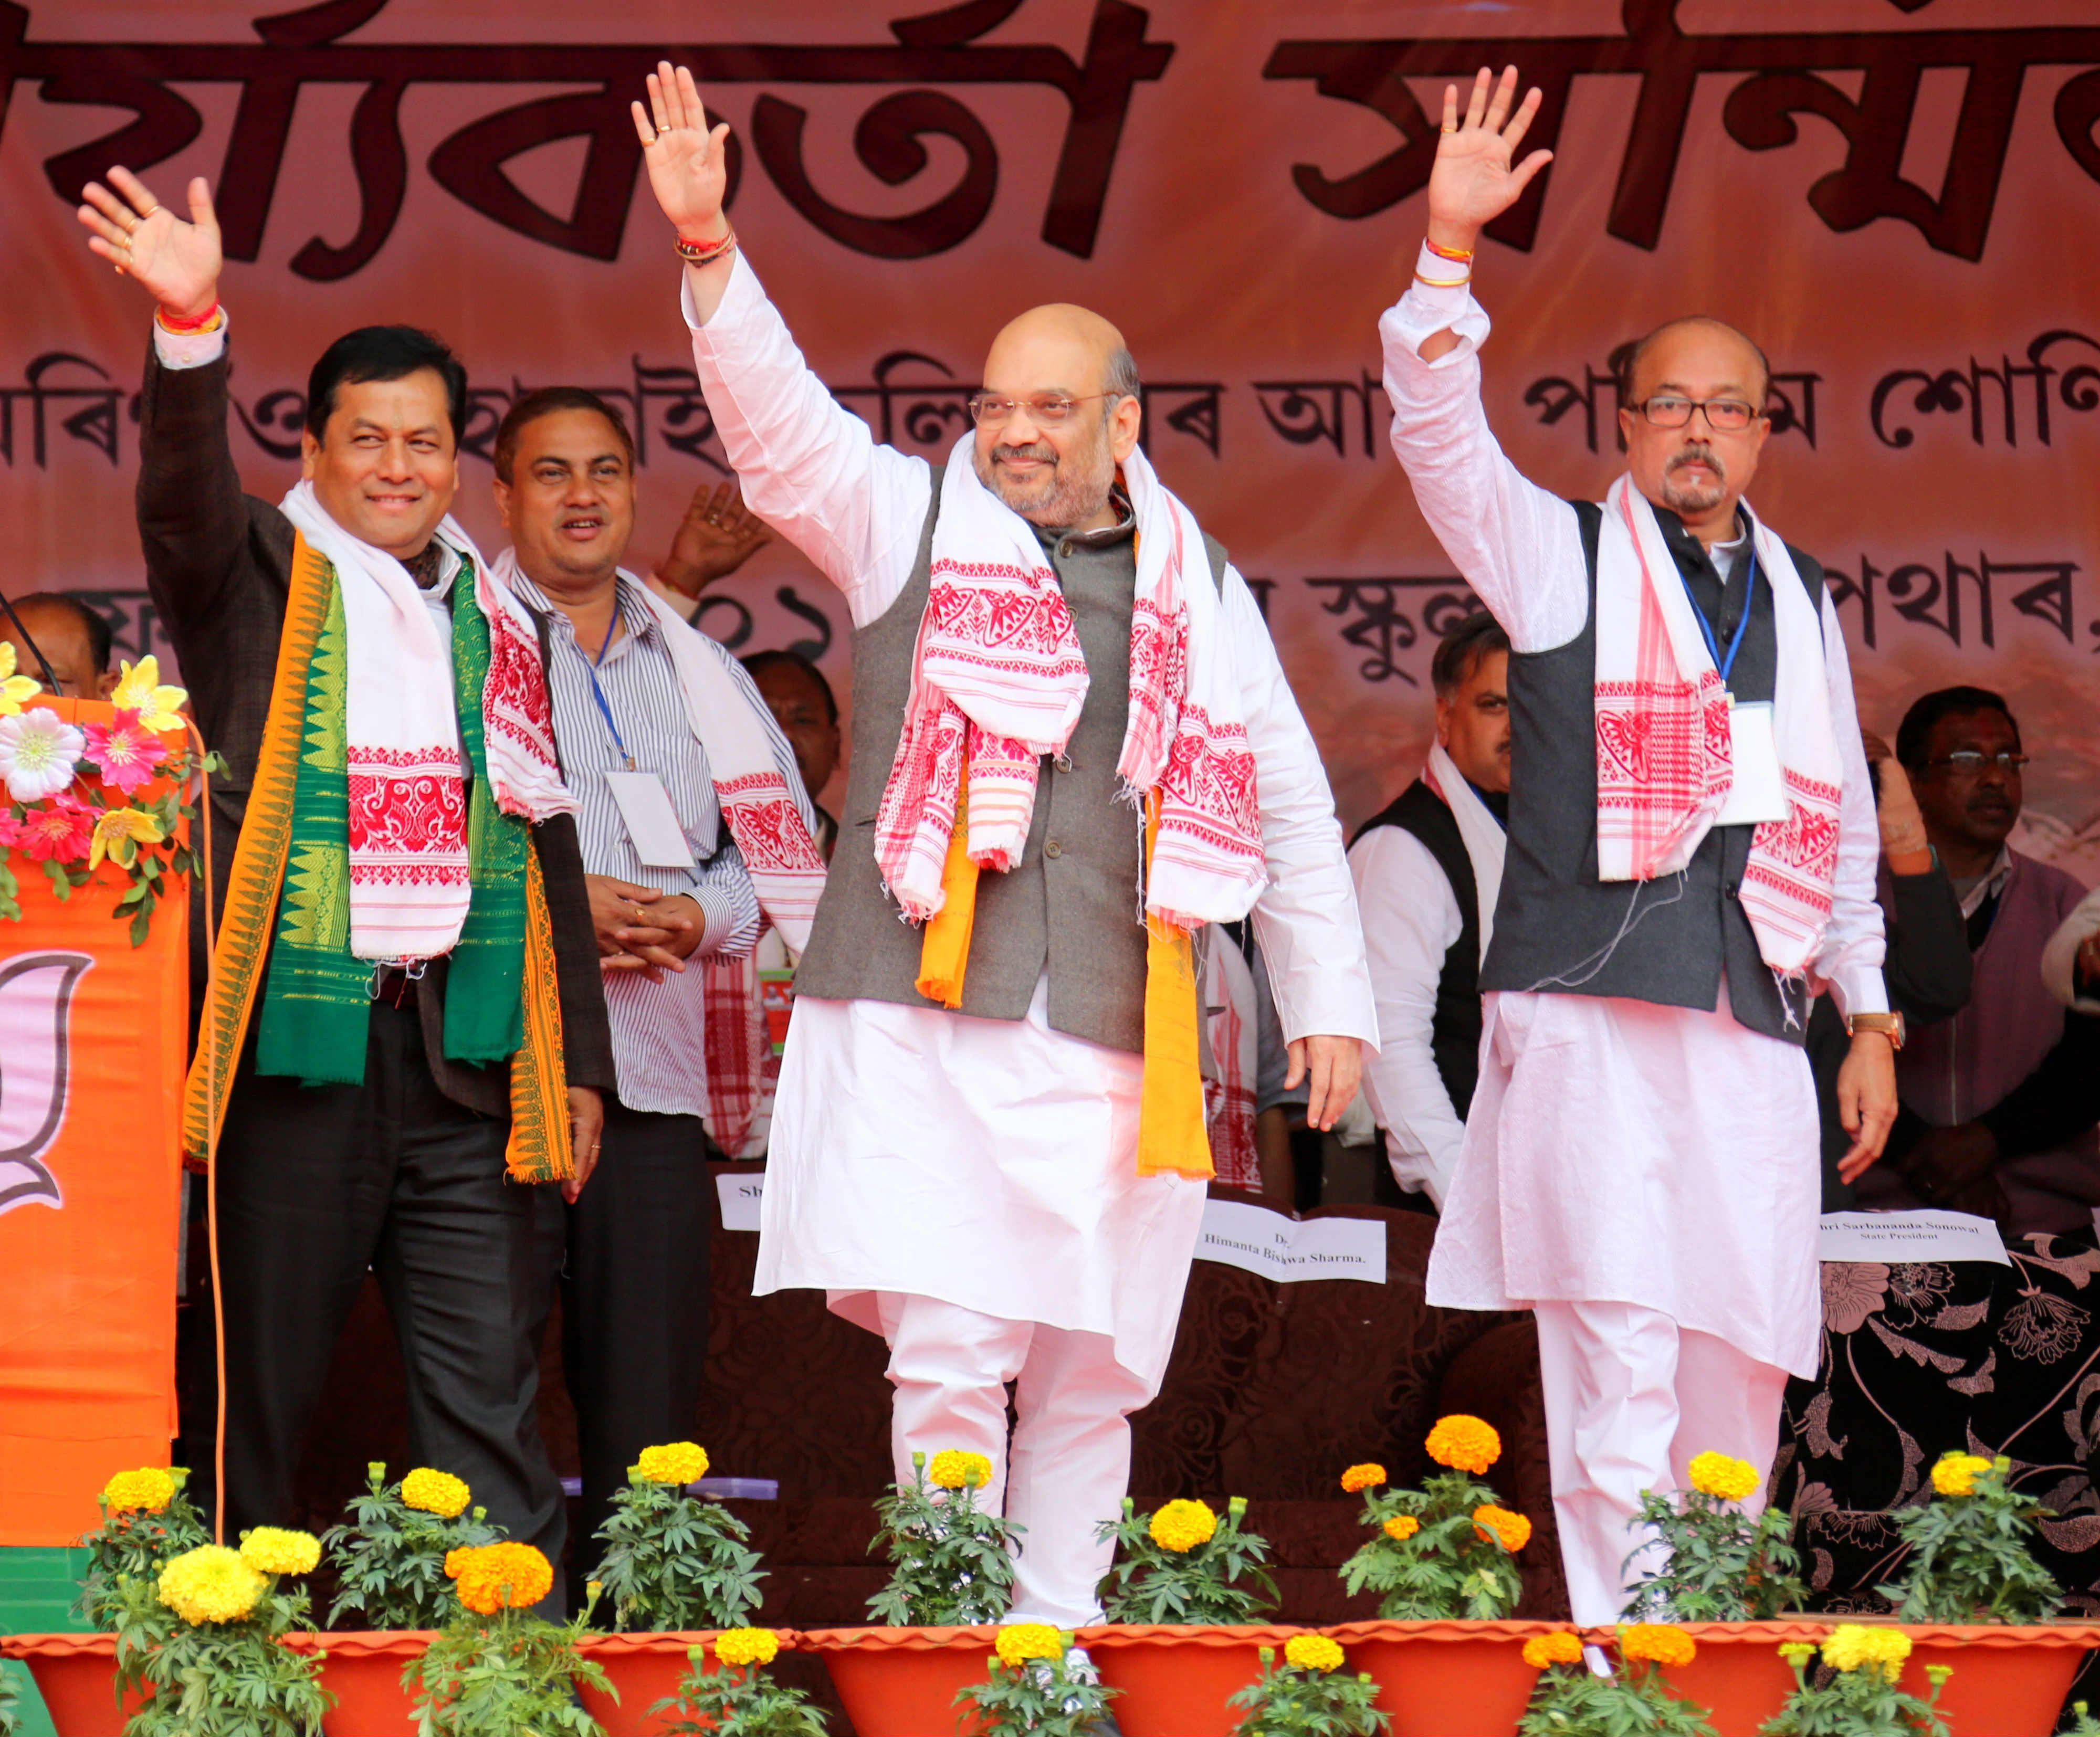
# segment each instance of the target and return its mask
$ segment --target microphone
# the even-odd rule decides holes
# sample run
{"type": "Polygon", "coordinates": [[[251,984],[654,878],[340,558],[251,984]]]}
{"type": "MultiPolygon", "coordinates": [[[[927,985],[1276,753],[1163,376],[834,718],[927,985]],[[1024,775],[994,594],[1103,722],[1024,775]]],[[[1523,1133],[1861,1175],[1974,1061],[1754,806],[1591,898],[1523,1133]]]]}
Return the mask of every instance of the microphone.
{"type": "Polygon", "coordinates": [[[45,655],[24,624],[13,603],[3,591],[0,591],[0,606],[24,645],[27,646],[42,672],[49,690],[54,697],[62,697],[61,684],[45,655]]]}

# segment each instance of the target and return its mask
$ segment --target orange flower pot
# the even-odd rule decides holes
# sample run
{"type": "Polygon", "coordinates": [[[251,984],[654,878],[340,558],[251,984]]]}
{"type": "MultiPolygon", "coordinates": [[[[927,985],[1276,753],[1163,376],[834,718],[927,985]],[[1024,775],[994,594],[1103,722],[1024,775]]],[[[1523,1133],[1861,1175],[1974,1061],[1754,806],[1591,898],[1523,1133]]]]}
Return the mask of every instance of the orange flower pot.
{"type": "Polygon", "coordinates": [[[1229,1737],[1245,1715],[1226,1704],[1232,1695],[1255,1682],[1260,1673],[1260,1649],[1266,1645],[1279,1655],[1290,1637],[1310,1631],[1297,1627],[1246,1625],[1105,1625],[1078,1630],[1075,1642],[1088,1650],[1105,1684],[1120,1691],[1111,1708],[1126,1737],[1229,1737]]]}
{"type": "Polygon", "coordinates": [[[1991,1737],[2049,1737],[2085,1651],[2100,1646],[2100,1624],[2040,1624],[2001,1625],[1902,1625],[1913,1642],[1901,1685],[1904,1691],[1924,1699],[1931,1687],[1924,1667],[1937,1664],[1953,1668],[1939,1697],[1939,1711],[1956,1735],[1989,1733],[1991,1737]]]}
{"type": "Polygon", "coordinates": [[[1566,1629],[1567,1625],[1535,1621],[1446,1620],[1419,1621],[1369,1620],[1327,1627],[1320,1631],[1344,1647],[1347,1670],[1368,1672],[1379,1686],[1379,1708],[1391,1717],[1390,1737],[1445,1737],[1462,1730],[1476,1737],[1510,1737],[1527,1704],[1539,1673],[1522,1659],[1523,1644],[1536,1637],[1566,1629]]]}
{"type": "Polygon", "coordinates": [[[412,1712],[416,1697],[403,1684],[403,1673],[410,1661],[422,1655],[435,1637],[431,1631],[351,1631],[289,1634],[284,1643],[293,1651],[322,1654],[321,1687],[335,1698],[335,1704],[323,1717],[325,1737],[412,1737],[417,1724],[412,1712]]]}
{"type": "MultiPolygon", "coordinates": [[[[655,1714],[650,1710],[660,1700],[677,1695],[690,1669],[691,1648],[702,1646],[712,1664],[719,1631],[668,1631],[584,1636],[578,1644],[580,1653],[606,1670],[619,1700],[585,1683],[578,1689],[585,1709],[604,1727],[608,1737],[662,1737],[679,1715],[672,1708],[655,1714]]],[[[792,1631],[775,1629],[783,1652],[794,1650],[799,1638],[792,1631]]]]}
{"type": "Polygon", "coordinates": [[[20,1633],[0,1639],[0,1655],[24,1660],[33,1677],[60,1737],[119,1737],[138,1704],[130,1699],[120,1707],[116,1693],[116,1642],[113,1633],[20,1633]]]}
{"type": "MultiPolygon", "coordinates": [[[[859,1737],[944,1737],[960,1730],[956,1697],[963,1689],[986,1680],[998,1629],[993,1625],[967,1628],[865,1628],[811,1630],[797,1634],[797,1649],[819,1653],[859,1737]]],[[[1127,1725],[1129,1737],[1141,1737],[1127,1725]]]]}
{"type": "MultiPolygon", "coordinates": [[[[1663,1670],[1664,1678],[1679,1695],[1710,1711],[1710,1721],[1718,1737],[1755,1737],[1797,1686],[1794,1673],[1777,1651],[1781,1643],[1798,1641],[1821,1642],[1844,1618],[1805,1616],[1794,1620],[1677,1624],[1694,1642],[1696,1655],[1690,1664],[1663,1670]]],[[[1609,1647],[1612,1631],[1604,1629],[1595,1636],[1609,1647]]]]}

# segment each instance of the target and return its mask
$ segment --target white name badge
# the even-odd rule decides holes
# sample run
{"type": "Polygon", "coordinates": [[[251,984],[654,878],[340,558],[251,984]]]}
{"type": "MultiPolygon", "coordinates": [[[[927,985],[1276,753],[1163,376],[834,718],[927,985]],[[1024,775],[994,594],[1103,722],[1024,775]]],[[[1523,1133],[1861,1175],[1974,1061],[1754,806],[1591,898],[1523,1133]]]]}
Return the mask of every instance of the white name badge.
{"type": "Polygon", "coordinates": [[[690,870],[696,866],[685,831],[658,775],[651,772],[607,771],[603,774],[641,863],[650,867],[690,870]]]}
{"type": "Polygon", "coordinates": [[[1771,703],[1738,703],[1730,708],[1732,776],[1731,791],[1714,824],[1723,826],[1785,820],[1788,811],[1784,779],[1776,750],[1771,703]]]}

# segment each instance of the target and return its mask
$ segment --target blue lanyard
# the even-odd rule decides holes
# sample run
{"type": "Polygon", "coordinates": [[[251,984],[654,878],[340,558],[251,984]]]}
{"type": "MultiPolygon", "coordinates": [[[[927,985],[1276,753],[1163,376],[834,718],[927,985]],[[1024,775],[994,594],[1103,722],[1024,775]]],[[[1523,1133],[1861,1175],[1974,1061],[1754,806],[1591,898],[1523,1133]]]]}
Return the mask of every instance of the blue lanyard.
{"type": "MultiPolygon", "coordinates": [[[[1748,567],[1745,602],[1724,660],[1722,656],[1713,628],[1691,590],[1688,576],[1679,571],[1696,619],[1725,688],[1744,639],[1754,600],[1757,569],[1754,544],[1747,549],[1748,567]]],[[[1725,585],[1722,593],[1725,602],[1725,585]]]]}
{"type": "Polygon", "coordinates": [[[613,612],[597,659],[587,662],[587,668],[595,700],[618,750],[629,771],[635,769],[635,763],[630,752],[627,749],[607,697],[598,681],[598,667],[607,654],[620,620],[619,600],[615,591],[613,612]]]}

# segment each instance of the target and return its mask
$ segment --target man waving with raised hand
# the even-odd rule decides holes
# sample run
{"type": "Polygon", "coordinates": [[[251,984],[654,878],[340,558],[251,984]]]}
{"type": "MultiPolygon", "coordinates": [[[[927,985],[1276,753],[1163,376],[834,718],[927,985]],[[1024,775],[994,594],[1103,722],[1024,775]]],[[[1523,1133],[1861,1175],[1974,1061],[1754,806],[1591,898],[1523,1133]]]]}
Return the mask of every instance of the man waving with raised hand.
{"type": "Polygon", "coordinates": [[[1429,1272],[1428,1300],[1448,1307],[1536,1311],[1557,1512],[1575,1621],[1603,1625],[1621,1614],[1641,1492],[1681,1487],[1692,1457],[1710,1449],[1769,1466],[1787,1374],[1814,1375],[1819,1354],[1819,1124],[1803,1040],[1811,995],[1833,992],[1853,1034],[1838,1087],[1853,1175],[1877,1157],[1895,1110],[1892,1059],[1902,1026],[1886,1010],[1875,880],[1879,839],[1842,637],[1820,566],[1769,530],[1745,500],[1769,430],[1766,357],[1742,332],[1707,315],[1669,320],[1634,346],[1621,390],[1628,467],[1600,503],[1563,500],[1524,478],[1498,447],[1481,406],[1480,350],[1489,323],[1469,289],[1480,231],[1517,198],[1550,154],[1515,155],[1542,99],[1508,68],[1498,85],[1483,68],[1462,118],[1450,88],[1414,283],[1380,323],[1395,446],[1424,515],[1465,578],[1508,632],[1511,763],[1506,863],[1480,987],[1487,992],[1480,1078],[1429,1272]]]}
{"type": "Polygon", "coordinates": [[[1139,379],[1119,333],[1096,313],[1062,304],[1021,313],[993,341],[967,434],[938,467],[879,444],[805,365],[722,215],[724,126],[710,130],[689,72],[662,66],[635,113],[654,189],[676,232],[698,375],[748,504],[840,587],[854,624],[850,789],[829,879],[801,971],[773,1127],[757,1288],[814,1286],[890,1345],[897,1470],[908,1480],[913,1450],[974,1449],[995,1468],[987,1500],[1026,1527],[1014,1614],[1067,1627],[1092,1620],[1111,1550],[1093,1535],[1118,1509],[1130,1464],[1127,1416],[1156,1393],[1170,1349],[1211,1173],[1198,1064],[1195,930],[1252,912],[1313,1122],[1330,1126],[1356,1091],[1361,1045],[1377,1032],[1355,906],[1329,789],[1250,590],[1140,450],[1139,379]],[[1009,1452],[1006,1382],[1018,1381],[1009,1452]]]}

